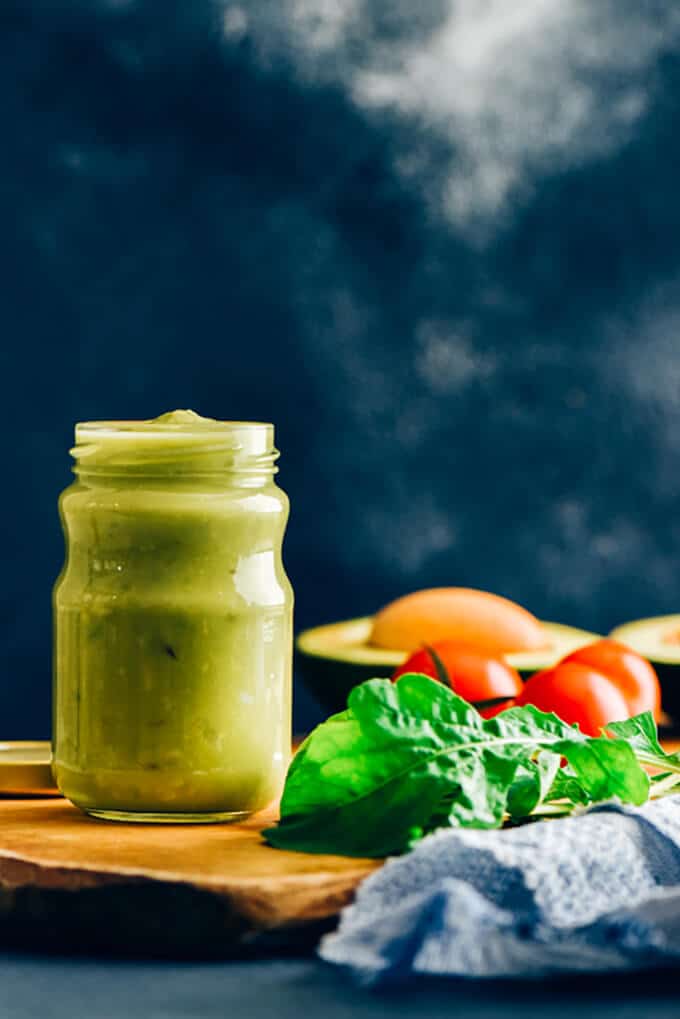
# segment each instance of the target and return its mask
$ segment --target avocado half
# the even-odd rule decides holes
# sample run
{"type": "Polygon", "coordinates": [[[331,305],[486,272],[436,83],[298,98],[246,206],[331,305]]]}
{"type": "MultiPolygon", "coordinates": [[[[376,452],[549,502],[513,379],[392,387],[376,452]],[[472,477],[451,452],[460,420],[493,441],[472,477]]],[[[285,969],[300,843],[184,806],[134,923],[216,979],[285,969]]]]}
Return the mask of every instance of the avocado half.
{"type": "Polygon", "coordinates": [[[653,617],[632,621],[621,625],[612,630],[609,636],[613,639],[626,645],[650,661],[658,676],[661,688],[663,710],[674,720],[680,718],[680,614],[653,617]],[[675,639],[668,641],[668,635],[673,635],[675,639]]]}
{"type": "MultiPolygon", "coordinates": [[[[369,616],[315,627],[300,633],[296,641],[296,669],[309,690],[322,707],[332,713],[344,710],[350,690],[356,685],[370,678],[389,678],[397,667],[405,661],[410,652],[380,648],[368,644],[374,618],[369,616]]],[[[539,650],[505,655],[506,661],[517,669],[524,680],[535,672],[556,664],[561,658],[580,647],[599,639],[599,635],[560,624],[544,622],[544,626],[551,639],[551,647],[539,650]]]]}

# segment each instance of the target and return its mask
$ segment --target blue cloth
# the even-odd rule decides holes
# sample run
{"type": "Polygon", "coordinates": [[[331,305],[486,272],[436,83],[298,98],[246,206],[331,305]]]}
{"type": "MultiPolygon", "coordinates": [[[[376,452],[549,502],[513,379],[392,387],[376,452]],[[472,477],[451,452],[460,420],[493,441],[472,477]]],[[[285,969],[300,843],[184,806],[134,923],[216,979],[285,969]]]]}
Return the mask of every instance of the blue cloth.
{"type": "Polygon", "coordinates": [[[361,885],[354,904],[343,911],[338,930],[324,938],[319,949],[323,959],[350,968],[363,983],[381,984],[407,980],[421,974],[467,977],[535,977],[558,973],[632,969],[680,963],[680,797],[670,797],[635,809],[609,803],[572,817],[498,831],[445,830],[424,839],[411,853],[390,861],[361,885]]]}

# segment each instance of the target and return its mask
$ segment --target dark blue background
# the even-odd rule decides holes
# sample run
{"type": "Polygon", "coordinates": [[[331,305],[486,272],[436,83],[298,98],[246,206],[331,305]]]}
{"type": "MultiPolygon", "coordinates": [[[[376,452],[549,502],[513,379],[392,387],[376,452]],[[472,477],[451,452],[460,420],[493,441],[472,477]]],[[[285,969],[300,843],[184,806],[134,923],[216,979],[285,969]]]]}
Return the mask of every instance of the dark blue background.
{"type": "MultiPolygon", "coordinates": [[[[368,612],[409,589],[441,583],[491,588],[550,618],[603,631],[631,617],[680,610],[680,200],[680,28],[674,3],[603,0],[596,5],[432,0],[420,12],[407,0],[258,0],[258,4],[132,0],[5,0],[0,11],[0,100],[3,152],[0,180],[0,282],[4,439],[1,730],[6,738],[46,735],[49,727],[50,589],[63,555],[55,499],[69,480],[67,451],[76,419],[149,417],[179,405],[216,417],[273,419],[282,456],[280,479],[293,504],[285,558],[297,595],[297,627],[368,612]]],[[[301,695],[296,724],[310,725],[315,708],[301,695]]]]}

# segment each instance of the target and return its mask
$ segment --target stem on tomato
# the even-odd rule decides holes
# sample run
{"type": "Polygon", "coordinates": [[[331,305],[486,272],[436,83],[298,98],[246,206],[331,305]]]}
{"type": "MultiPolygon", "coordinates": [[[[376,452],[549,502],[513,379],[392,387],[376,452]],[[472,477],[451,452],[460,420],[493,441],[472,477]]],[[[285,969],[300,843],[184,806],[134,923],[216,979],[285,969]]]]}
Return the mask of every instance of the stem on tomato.
{"type": "Polygon", "coordinates": [[[431,658],[435,668],[439,682],[453,690],[454,689],[449,672],[440,656],[432,646],[425,644],[423,646],[431,658]]]}

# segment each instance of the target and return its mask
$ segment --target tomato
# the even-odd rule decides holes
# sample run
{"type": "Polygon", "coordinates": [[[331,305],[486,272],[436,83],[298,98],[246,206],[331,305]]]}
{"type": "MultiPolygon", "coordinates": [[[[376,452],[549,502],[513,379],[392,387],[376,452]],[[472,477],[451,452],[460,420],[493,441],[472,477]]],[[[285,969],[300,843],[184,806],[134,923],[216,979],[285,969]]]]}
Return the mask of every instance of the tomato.
{"type": "Polygon", "coordinates": [[[614,682],[602,673],[587,665],[571,661],[563,661],[553,668],[533,675],[527,682],[517,700],[518,705],[531,704],[545,712],[553,712],[565,722],[578,725],[585,735],[599,736],[603,727],[609,722],[627,719],[630,715],[629,707],[623,695],[614,682]]]}
{"type": "Polygon", "coordinates": [[[605,675],[617,686],[627,703],[631,716],[650,710],[658,721],[661,710],[661,699],[660,686],[655,670],[647,660],[625,645],[610,639],[604,639],[579,649],[562,660],[566,662],[575,662],[590,666],[605,675]]]}
{"type": "MultiPolygon", "coordinates": [[[[392,679],[396,680],[405,673],[418,672],[436,679],[440,678],[431,650],[435,652],[447,673],[449,685],[454,692],[472,704],[501,697],[513,698],[524,688],[518,672],[499,657],[486,653],[479,649],[454,640],[442,640],[415,652],[394,673],[392,679]]],[[[484,717],[489,717],[508,707],[509,702],[481,710],[484,717]]]]}

